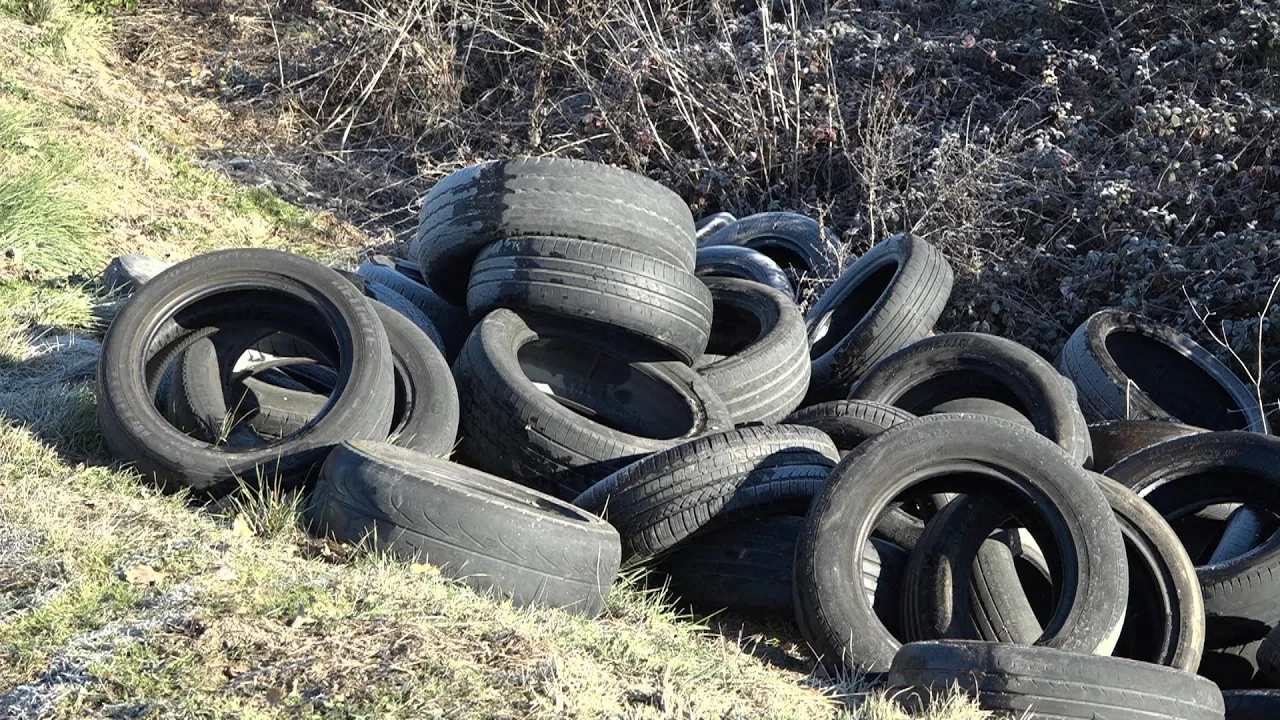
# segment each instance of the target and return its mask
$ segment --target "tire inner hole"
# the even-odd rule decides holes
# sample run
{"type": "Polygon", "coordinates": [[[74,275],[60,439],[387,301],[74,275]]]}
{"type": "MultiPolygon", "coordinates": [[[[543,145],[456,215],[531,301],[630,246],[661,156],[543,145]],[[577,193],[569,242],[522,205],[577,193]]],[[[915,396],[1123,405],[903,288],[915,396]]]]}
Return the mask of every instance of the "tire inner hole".
{"type": "Polygon", "coordinates": [[[891,263],[872,272],[869,276],[846,291],[843,297],[839,297],[837,306],[821,318],[811,334],[811,355],[816,358],[824,355],[837,345],[845,336],[852,332],[889,288],[897,271],[897,264],[891,263]]]}
{"type": "Polygon", "coordinates": [[[1203,369],[1176,349],[1136,331],[1116,330],[1106,336],[1105,347],[1121,371],[1158,405],[1183,422],[1212,430],[1248,429],[1248,419],[1224,388],[1203,369]]]}
{"type": "Polygon", "coordinates": [[[603,351],[585,346],[581,341],[545,338],[525,344],[519,349],[517,357],[524,374],[537,388],[562,406],[605,427],[628,434],[655,439],[673,439],[688,434],[694,429],[695,417],[691,404],[682,393],[670,384],[650,374],[637,364],[626,362],[603,351]]]}
{"type": "Polygon", "coordinates": [[[731,356],[737,354],[760,339],[764,331],[763,322],[757,314],[738,303],[718,298],[713,304],[713,319],[710,338],[706,351],[708,355],[731,356]]]}

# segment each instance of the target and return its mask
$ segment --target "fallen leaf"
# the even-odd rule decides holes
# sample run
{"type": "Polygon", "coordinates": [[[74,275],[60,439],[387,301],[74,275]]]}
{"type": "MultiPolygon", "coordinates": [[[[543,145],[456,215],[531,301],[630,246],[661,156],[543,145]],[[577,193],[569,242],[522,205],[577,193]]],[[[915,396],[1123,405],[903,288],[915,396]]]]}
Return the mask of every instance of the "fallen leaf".
{"type": "Polygon", "coordinates": [[[414,563],[409,566],[410,573],[414,574],[440,575],[440,572],[438,568],[432,565],[423,563],[414,563]]]}
{"type": "Polygon", "coordinates": [[[158,571],[147,565],[140,565],[124,570],[124,579],[131,584],[138,585],[152,585],[164,581],[167,577],[167,573],[158,571]]]}
{"type": "Polygon", "coordinates": [[[214,579],[223,582],[233,582],[238,579],[238,575],[230,568],[226,566],[219,566],[209,571],[214,579]]]}

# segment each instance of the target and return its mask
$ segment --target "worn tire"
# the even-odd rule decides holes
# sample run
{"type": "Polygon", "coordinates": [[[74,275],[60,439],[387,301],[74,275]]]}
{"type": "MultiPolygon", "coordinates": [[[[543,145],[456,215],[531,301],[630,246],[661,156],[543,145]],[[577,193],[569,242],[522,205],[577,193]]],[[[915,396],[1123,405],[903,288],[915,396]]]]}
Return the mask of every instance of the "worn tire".
{"type": "Polygon", "coordinates": [[[467,294],[467,308],[476,320],[499,308],[538,313],[572,319],[586,325],[606,325],[664,349],[690,365],[706,350],[713,320],[711,294],[702,281],[687,270],[637,252],[594,242],[567,239],[526,237],[491,243],[475,260],[467,294]]]}
{"type": "Polygon", "coordinates": [[[707,352],[721,357],[696,366],[697,371],[725,403],[735,424],[758,422],[769,424],[777,422],[798,407],[807,390],[810,374],[807,339],[803,319],[798,309],[788,297],[773,289],[751,281],[728,278],[705,278],[713,303],[713,319],[707,352]]]}
{"type": "Polygon", "coordinates": [[[942,253],[924,240],[896,235],[876,245],[843,273],[810,310],[806,319],[811,347],[812,381],[806,404],[845,398],[854,382],[878,362],[894,352],[927,336],[944,309],[952,288],[953,274],[942,253]]]}
{"type": "Polygon", "coordinates": [[[603,243],[652,256],[691,273],[695,257],[694,223],[688,207],[676,193],[639,174],[591,162],[552,158],[521,158],[481,163],[452,173],[434,185],[423,203],[415,246],[418,260],[430,287],[451,303],[462,304],[474,260],[484,247],[495,241],[524,236],[559,237],[603,243]]]}
{"type": "Polygon", "coordinates": [[[701,242],[701,247],[724,246],[740,246],[752,249],[768,257],[795,279],[806,277],[822,280],[835,277],[839,270],[839,264],[834,255],[840,242],[829,230],[825,230],[812,218],[792,212],[764,212],[739,219],[701,242]]]}
{"type": "Polygon", "coordinates": [[[1169,420],[1114,420],[1088,425],[1094,454],[1093,467],[1101,472],[1131,455],[1148,447],[1174,438],[1206,432],[1203,428],[1198,428],[1169,420]]]}
{"type": "Polygon", "coordinates": [[[780,267],[772,259],[750,248],[735,246],[708,246],[697,249],[695,273],[698,277],[706,278],[715,277],[728,277],[754,281],[768,286],[783,293],[794,302],[796,295],[794,286],[780,267]]]}
{"type": "Polygon", "coordinates": [[[864,441],[885,431],[916,418],[912,413],[881,403],[856,400],[840,400],[816,404],[799,410],[786,417],[782,423],[805,425],[821,430],[830,436],[843,456],[854,449],[864,441]]]}
{"type": "Polygon", "coordinates": [[[1205,650],[1197,674],[1210,680],[1224,690],[1244,690],[1268,686],[1266,677],[1261,674],[1257,656],[1263,641],[1257,640],[1245,644],[1231,647],[1205,650]]]}
{"type": "Polygon", "coordinates": [[[1274,720],[1280,717],[1280,690],[1260,689],[1258,690],[1237,690],[1224,692],[1223,697],[1225,708],[1225,720],[1274,720]]]}
{"type": "Polygon", "coordinates": [[[1059,357],[1059,367],[1078,387],[1080,404],[1090,422],[1127,419],[1174,420],[1211,430],[1248,430],[1267,433],[1265,420],[1253,391],[1216,358],[1187,335],[1139,315],[1117,310],[1103,310],[1089,317],[1069,338],[1059,357]]]}
{"type": "Polygon", "coordinates": [[[385,443],[353,442],[336,447],[323,466],[308,514],[317,533],[346,542],[372,542],[375,547],[404,561],[429,562],[446,577],[459,579],[476,589],[510,599],[517,606],[546,605],[589,617],[599,615],[616,574],[620,560],[617,534],[607,523],[570,505],[543,494],[466,467],[385,443]]]}
{"type": "Polygon", "coordinates": [[[726,227],[730,225],[736,221],[736,217],[730,213],[726,212],[719,212],[711,215],[702,217],[695,222],[695,240],[700,241],[726,227]]]}
{"type": "Polygon", "coordinates": [[[986,398],[976,397],[966,397],[947,401],[935,406],[929,414],[962,413],[985,415],[1002,419],[1033,429],[1034,425],[1025,415],[1008,404],[986,398]]]}
{"type": "Polygon", "coordinates": [[[368,301],[339,274],[311,260],[282,252],[258,249],[239,249],[207,253],[172,267],[139,289],[119,312],[106,334],[97,376],[98,422],[113,455],[169,489],[185,488],[204,495],[218,495],[236,487],[241,478],[280,477],[286,486],[304,482],[333,446],[346,440],[385,438],[393,411],[392,358],[385,330],[368,301]],[[156,386],[167,368],[186,348],[218,327],[260,327],[298,335],[344,360],[338,370],[343,390],[309,432],[247,451],[219,449],[175,430],[155,407],[156,386]]]}
{"type": "MultiPolygon", "coordinates": [[[[864,542],[870,538],[884,509],[902,493],[917,486],[960,492],[990,493],[993,483],[1038,508],[1031,529],[1056,539],[1065,572],[1062,601],[1044,636],[1043,643],[1074,643],[1101,649],[1118,629],[1123,615],[1124,577],[1112,572],[1125,564],[1122,536],[1102,493],[1059,447],[1025,428],[990,417],[962,415],[936,415],[915,420],[867,441],[840,462],[811,508],[796,555],[797,620],[804,635],[828,668],[854,667],[875,672],[886,669],[900,644],[876,619],[862,594],[854,591],[855,574],[849,569],[861,567],[864,542]],[[959,472],[987,475],[982,483],[967,477],[941,478],[959,472]]],[[[915,597],[904,589],[904,622],[916,611],[906,605],[915,597]]]]}
{"type": "Polygon", "coordinates": [[[960,641],[914,643],[903,647],[894,659],[889,675],[890,693],[909,706],[928,705],[932,696],[944,697],[955,687],[977,695],[977,703],[983,710],[1008,712],[1012,717],[1031,717],[1049,720],[1177,720],[1223,720],[1223,697],[1215,685],[1186,671],[1124,659],[1079,654],[1043,647],[960,641]]]}
{"type": "Polygon", "coordinates": [[[480,469],[543,489],[563,499],[572,499],[610,473],[642,457],[701,435],[732,428],[727,409],[704,380],[686,365],[675,361],[645,362],[630,360],[639,353],[624,340],[562,319],[542,317],[523,318],[510,310],[497,310],[489,314],[470,336],[453,368],[462,404],[462,455],[480,469]],[[606,423],[598,422],[570,408],[574,404],[600,416],[606,423]]]}
{"type": "MultiPolygon", "coordinates": [[[[1237,431],[1197,434],[1169,440],[1136,453],[1110,468],[1106,474],[1134,491],[1171,522],[1214,504],[1240,502],[1277,512],[1280,508],[1280,439],[1255,433],[1237,431]]],[[[1280,533],[1249,553],[1217,564],[1197,567],[1207,614],[1207,648],[1239,645],[1260,639],[1280,621],[1280,533]]]]}
{"type": "Polygon", "coordinates": [[[751,513],[776,514],[804,513],[838,460],[838,452],[828,437],[816,429],[800,426],[777,425],[746,427],[698,438],[651,455],[610,475],[578,496],[573,504],[604,516],[617,528],[622,539],[624,558],[643,560],[664,554],[697,532],[751,513]]]}
{"type": "Polygon", "coordinates": [[[367,280],[389,288],[402,296],[420,310],[437,332],[443,345],[443,352],[447,360],[454,359],[473,326],[464,309],[446,302],[426,286],[412,280],[400,271],[365,261],[358,269],[357,273],[367,280]]]}
{"type": "Polygon", "coordinates": [[[1076,402],[1075,389],[1051,364],[1029,349],[1011,340],[981,333],[960,332],[937,335],[919,341],[894,353],[875,365],[850,391],[849,398],[890,404],[918,415],[931,413],[946,402],[968,397],[985,397],[1010,406],[1030,421],[1036,431],[1058,444],[1082,465],[1087,466],[1092,457],[1091,443],[1084,418],[1076,402]]]}

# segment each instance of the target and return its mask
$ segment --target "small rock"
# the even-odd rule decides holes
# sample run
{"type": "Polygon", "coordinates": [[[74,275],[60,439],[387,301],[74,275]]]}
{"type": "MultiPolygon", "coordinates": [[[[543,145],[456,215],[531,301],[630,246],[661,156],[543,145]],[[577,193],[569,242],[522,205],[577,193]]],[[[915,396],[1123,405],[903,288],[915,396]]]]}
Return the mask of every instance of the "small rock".
{"type": "Polygon", "coordinates": [[[103,283],[108,290],[118,290],[124,292],[131,292],[171,266],[173,264],[141,254],[130,254],[116,257],[109,264],[103,274],[103,283]]]}

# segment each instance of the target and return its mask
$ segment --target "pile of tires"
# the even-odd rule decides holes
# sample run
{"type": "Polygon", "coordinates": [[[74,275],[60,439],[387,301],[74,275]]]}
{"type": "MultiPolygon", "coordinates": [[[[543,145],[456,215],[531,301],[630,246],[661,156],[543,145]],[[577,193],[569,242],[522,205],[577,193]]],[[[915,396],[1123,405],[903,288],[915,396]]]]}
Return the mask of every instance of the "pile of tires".
{"type": "Polygon", "coordinates": [[[410,258],[371,257],[351,273],[275,250],[230,250],[203,255],[129,283],[134,291],[107,332],[99,374],[99,419],[111,451],[162,487],[211,498],[266,480],[309,493],[307,520],[315,533],[422,563],[502,599],[594,616],[602,612],[620,566],[646,566],[678,602],[700,611],[789,618],[829,672],[868,672],[907,705],[924,705],[958,682],[987,709],[1069,718],[1204,718],[1276,716],[1271,688],[1280,678],[1280,450],[1254,393],[1192,339],[1134,314],[1105,310],[1085,320],[1054,364],[1011,340],[973,332],[934,333],[952,286],[952,271],[940,251],[918,237],[892,236],[841,268],[833,236],[812,219],[788,212],[694,220],[682,198],[642,176],[585,161],[517,159],[477,164],[439,181],[425,199],[410,258]],[[796,290],[825,286],[805,313],[796,290]]]}

